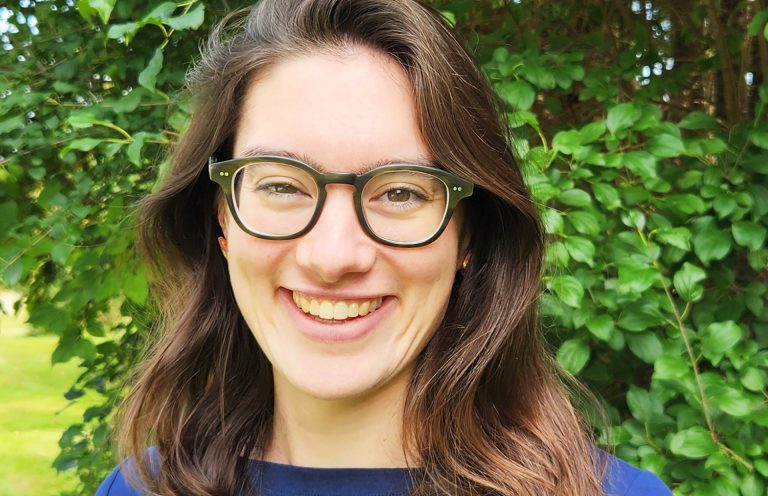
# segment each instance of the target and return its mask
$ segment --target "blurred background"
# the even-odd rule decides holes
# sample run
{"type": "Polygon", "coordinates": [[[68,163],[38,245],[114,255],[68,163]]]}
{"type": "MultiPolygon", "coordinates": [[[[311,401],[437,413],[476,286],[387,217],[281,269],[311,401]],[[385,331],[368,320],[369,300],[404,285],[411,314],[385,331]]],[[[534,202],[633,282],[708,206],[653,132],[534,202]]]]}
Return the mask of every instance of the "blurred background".
{"type": "MultiPolygon", "coordinates": [[[[764,0],[647,0],[435,0],[430,2],[457,29],[497,92],[512,131],[510,139],[545,220],[549,241],[541,307],[545,335],[561,366],[590,387],[608,415],[609,426],[601,426],[587,409],[600,443],[630,462],[659,474],[678,495],[765,495],[768,478],[768,412],[765,393],[768,380],[768,250],[765,243],[768,224],[768,6],[764,0]]],[[[115,463],[108,424],[144,342],[151,338],[156,313],[146,279],[133,253],[132,208],[162,175],[167,153],[186,125],[191,100],[182,92],[184,76],[211,26],[227,12],[251,2],[194,0],[171,2],[136,0],[8,0],[0,2],[0,479],[0,495],[91,494],[115,463]]]]}

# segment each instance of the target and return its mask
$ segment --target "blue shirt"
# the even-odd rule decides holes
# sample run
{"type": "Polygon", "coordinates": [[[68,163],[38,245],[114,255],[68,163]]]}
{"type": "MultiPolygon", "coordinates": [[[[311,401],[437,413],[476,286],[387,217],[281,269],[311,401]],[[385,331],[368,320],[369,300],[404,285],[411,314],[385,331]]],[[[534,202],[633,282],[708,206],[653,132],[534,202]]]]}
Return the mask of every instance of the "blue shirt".
{"type": "MultiPolygon", "coordinates": [[[[411,471],[404,468],[345,469],[341,468],[312,468],[253,461],[249,469],[254,477],[260,472],[260,491],[263,496],[407,496],[411,471]]],[[[671,492],[663,482],[653,473],[639,469],[610,455],[608,465],[608,473],[603,485],[605,496],[671,496],[671,492]]],[[[121,468],[117,466],[103,482],[97,491],[96,496],[141,496],[143,493],[130,486],[121,468]]]]}

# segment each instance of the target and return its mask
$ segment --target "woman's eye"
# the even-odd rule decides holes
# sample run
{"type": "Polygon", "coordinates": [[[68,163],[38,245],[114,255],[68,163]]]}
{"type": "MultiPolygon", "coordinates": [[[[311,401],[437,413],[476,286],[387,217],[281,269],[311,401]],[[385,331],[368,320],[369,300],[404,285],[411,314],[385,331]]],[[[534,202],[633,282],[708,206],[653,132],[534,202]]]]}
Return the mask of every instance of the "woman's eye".
{"type": "Polygon", "coordinates": [[[391,189],[386,194],[388,200],[394,203],[400,203],[410,201],[413,194],[411,191],[401,188],[391,189]]]}
{"type": "Polygon", "coordinates": [[[276,184],[271,186],[271,190],[276,193],[283,194],[294,194],[298,192],[298,190],[295,186],[288,184],[276,184]]]}

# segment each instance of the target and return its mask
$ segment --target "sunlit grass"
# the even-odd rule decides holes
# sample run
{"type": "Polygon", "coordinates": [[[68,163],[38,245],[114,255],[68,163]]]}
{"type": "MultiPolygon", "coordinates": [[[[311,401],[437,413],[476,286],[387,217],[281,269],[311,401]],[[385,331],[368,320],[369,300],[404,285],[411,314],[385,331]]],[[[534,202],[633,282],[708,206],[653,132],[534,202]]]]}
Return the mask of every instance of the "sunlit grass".
{"type": "Polygon", "coordinates": [[[51,464],[59,452],[58,441],[65,427],[81,421],[81,416],[88,403],[82,398],[73,404],[63,397],[79,373],[76,361],[51,366],[50,359],[51,353],[56,346],[57,338],[52,336],[28,336],[19,318],[0,316],[0,447],[0,496],[56,495],[75,486],[75,474],[58,474],[51,464]]]}

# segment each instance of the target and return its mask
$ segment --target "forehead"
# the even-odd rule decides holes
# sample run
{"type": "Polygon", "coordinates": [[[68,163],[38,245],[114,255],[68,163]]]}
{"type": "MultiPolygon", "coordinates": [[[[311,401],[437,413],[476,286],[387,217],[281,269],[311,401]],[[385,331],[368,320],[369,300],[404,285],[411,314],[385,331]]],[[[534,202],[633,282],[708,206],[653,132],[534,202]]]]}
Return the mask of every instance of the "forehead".
{"type": "Polygon", "coordinates": [[[281,151],[300,158],[323,170],[358,172],[375,164],[390,162],[430,162],[431,157],[421,133],[411,84],[403,68],[391,58],[367,48],[356,48],[341,54],[313,54],[295,57],[279,62],[249,84],[244,99],[234,141],[234,157],[247,156],[258,150],[281,151]]]}

